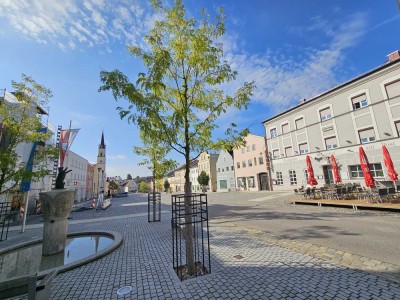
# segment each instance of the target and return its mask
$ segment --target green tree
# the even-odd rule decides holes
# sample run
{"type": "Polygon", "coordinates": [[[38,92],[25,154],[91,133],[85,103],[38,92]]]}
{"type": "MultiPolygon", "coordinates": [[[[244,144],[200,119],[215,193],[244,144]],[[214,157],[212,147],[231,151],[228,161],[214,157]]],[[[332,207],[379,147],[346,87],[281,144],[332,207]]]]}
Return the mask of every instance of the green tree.
{"type": "Polygon", "coordinates": [[[51,134],[47,132],[47,128],[41,123],[41,119],[39,114],[48,103],[53,93],[47,88],[37,83],[30,77],[23,74],[20,82],[12,81],[13,94],[16,99],[16,103],[9,103],[4,99],[0,101],[0,194],[4,194],[8,192],[17,190],[21,182],[37,181],[52,172],[47,168],[47,163],[50,159],[54,159],[58,154],[58,149],[44,143],[50,139],[51,134]],[[32,161],[21,161],[21,158],[16,151],[17,146],[23,143],[37,145],[32,161]],[[27,168],[28,162],[31,167],[27,168]]]}
{"type": "MultiPolygon", "coordinates": [[[[216,148],[211,135],[217,127],[216,122],[217,118],[231,107],[238,109],[247,108],[255,84],[246,82],[232,95],[226,95],[220,86],[235,79],[237,74],[224,59],[223,45],[219,42],[225,31],[225,17],[221,8],[213,22],[203,10],[200,21],[186,16],[186,11],[181,0],[175,0],[175,4],[171,9],[161,5],[161,1],[152,0],[152,4],[156,12],[162,15],[161,20],[155,21],[154,26],[145,37],[148,47],[144,49],[137,46],[129,46],[130,53],[139,58],[147,70],[139,74],[135,84],[131,83],[126,75],[118,70],[110,72],[102,71],[100,75],[103,84],[99,91],[111,90],[115,99],[126,98],[130,104],[126,107],[118,107],[121,118],[127,118],[129,122],[136,123],[147,136],[155,140],[164,141],[173,149],[185,158],[185,195],[186,223],[191,224],[191,206],[190,161],[206,149],[216,148]]],[[[193,274],[195,269],[194,258],[193,235],[191,225],[185,226],[188,273],[193,274]]]]}
{"type": "Polygon", "coordinates": [[[139,191],[144,193],[147,192],[148,189],[147,184],[145,180],[142,180],[140,183],[139,187],[139,191]]]}
{"type": "Polygon", "coordinates": [[[113,179],[109,184],[109,189],[111,189],[113,194],[114,194],[114,192],[119,190],[119,186],[113,179]]]}
{"type": "Polygon", "coordinates": [[[157,180],[156,187],[157,191],[162,192],[163,186],[163,184],[162,179],[158,179],[160,180],[157,180]]]}
{"type": "Polygon", "coordinates": [[[146,158],[138,165],[145,165],[150,169],[152,173],[153,193],[155,193],[156,189],[156,182],[164,177],[167,172],[176,167],[176,162],[173,160],[165,158],[169,150],[168,145],[157,140],[151,138],[142,131],[141,130],[140,137],[143,143],[142,147],[134,146],[134,153],[139,156],[143,156],[146,158]]]}
{"type": "Polygon", "coordinates": [[[127,174],[127,180],[132,180],[132,178],[131,174],[127,174]]]}
{"type": "Polygon", "coordinates": [[[167,179],[164,181],[164,191],[167,192],[168,192],[169,188],[170,188],[170,184],[167,179]]]}
{"type": "MultiPolygon", "coordinates": [[[[157,206],[156,201],[156,188],[157,190],[156,182],[164,177],[167,172],[172,169],[176,167],[176,161],[169,159],[165,159],[166,154],[168,153],[169,149],[168,145],[165,145],[157,139],[152,139],[141,130],[140,137],[144,145],[141,147],[134,147],[135,154],[147,157],[138,165],[146,165],[152,171],[153,201],[153,222],[156,218],[156,212],[157,206]]],[[[161,187],[162,189],[162,182],[161,187]]]]}
{"type": "Polygon", "coordinates": [[[202,171],[198,177],[197,179],[198,183],[202,186],[203,189],[203,191],[205,186],[208,186],[210,178],[208,174],[204,171],[202,171]]]}

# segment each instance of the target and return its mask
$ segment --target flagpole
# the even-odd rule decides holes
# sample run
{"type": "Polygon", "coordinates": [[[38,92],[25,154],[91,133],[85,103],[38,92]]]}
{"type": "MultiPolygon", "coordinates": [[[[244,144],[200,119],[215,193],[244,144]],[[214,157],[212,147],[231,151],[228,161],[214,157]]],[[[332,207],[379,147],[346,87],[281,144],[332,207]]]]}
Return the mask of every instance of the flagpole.
{"type": "Polygon", "coordinates": [[[68,165],[68,160],[69,156],[68,158],[69,142],[71,132],[71,128],[72,120],[70,120],[69,128],[68,130],[67,143],[65,157],[66,155],[66,165],[68,165]]]}

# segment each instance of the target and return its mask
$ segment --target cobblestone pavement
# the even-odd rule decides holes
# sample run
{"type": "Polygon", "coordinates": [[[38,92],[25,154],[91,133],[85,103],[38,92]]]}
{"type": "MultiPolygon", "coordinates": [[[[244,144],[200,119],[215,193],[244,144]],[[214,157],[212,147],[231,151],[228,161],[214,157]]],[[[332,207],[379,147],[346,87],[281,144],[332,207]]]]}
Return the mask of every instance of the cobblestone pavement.
{"type": "MultiPolygon", "coordinates": [[[[400,285],[389,276],[395,272],[392,266],[380,267],[380,261],[374,265],[365,258],[353,256],[348,253],[309,243],[275,237],[256,229],[239,226],[225,220],[218,219],[210,222],[210,236],[212,267],[212,274],[181,282],[174,273],[172,266],[172,252],[170,222],[170,213],[164,213],[160,223],[147,223],[147,206],[143,202],[145,198],[140,196],[132,200],[119,200],[121,205],[114,205],[113,210],[120,210],[126,215],[114,216],[112,210],[95,212],[91,211],[73,212],[69,228],[70,232],[93,230],[110,230],[120,232],[125,240],[119,248],[107,256],[88,264],[57,276],[53,282],[52,299],[398,299],[400,292],[400,285]],[[124,296],[117,296],[117,289],[128,284],[134,288],[131,294],[124,296]],[[360,267],[359,263],[372,265],[367,273],[368,267],[360,267]]],[[[11,244],[41,237],[42,231],[40,222],[33,222],[22,235],[16,230],[11,230],[9,240],[1,243],[0,248],[4,248],[11,244]]],[[[168,212],[168,205],[164,204],[162,209],[168,212]]]]}

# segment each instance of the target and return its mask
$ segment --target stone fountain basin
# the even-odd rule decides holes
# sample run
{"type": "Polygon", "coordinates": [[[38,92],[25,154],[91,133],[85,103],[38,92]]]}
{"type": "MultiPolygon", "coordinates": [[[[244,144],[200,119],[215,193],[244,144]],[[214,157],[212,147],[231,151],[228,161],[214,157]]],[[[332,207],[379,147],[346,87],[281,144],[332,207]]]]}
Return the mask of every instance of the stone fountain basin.
{"type": "MultiPolygon", "coordinates": [[[[110,231],[86,231],[84,232],[71,233],[67,235],[67,239],[69,238],[84,237],[98,235],[106,237],[112,239],[112,243],[105,248],[91,255],[89,255],[83,258],[64,265],[44,270],[37,273],[37,278],[42,279],[48,274],[57,269],[59,274],[73,269],[81,266],[105,256],[113,251],[119,247],[123,243],[122,235],[116,232],[110,231]]],[[[8,278],[4,281],[0,283],[0,291],[5,288],[17,288],[25,284],[26,284],[26,276],[34,274],[26,274],[22,276],[8,278]]],[[[42,243],[42,239],[38,239],[36,240],[11,246],[0,251],[0,255],[3,255],[21,248],[25,248],[33,246],[42,243]]]]}

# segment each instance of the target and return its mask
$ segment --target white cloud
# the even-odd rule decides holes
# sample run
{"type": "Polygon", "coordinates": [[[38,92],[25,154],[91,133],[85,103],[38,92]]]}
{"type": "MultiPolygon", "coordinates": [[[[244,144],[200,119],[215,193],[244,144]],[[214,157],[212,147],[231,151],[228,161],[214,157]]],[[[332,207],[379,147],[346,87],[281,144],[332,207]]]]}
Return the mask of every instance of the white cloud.
{"type": "Polygon", "coordinates": [[[143,17],[148,9],[149,4],[147,2],[138,0],[127,1],[123,0],[114,1],[94,0],[54,0],[50,1],[46,0],[2,0],[0,11],[0,17],[7,20],[14,29],[29,38],[34,38],[37,42],[44,43],[53,42],[64,51],[66,50],[65,45],[69,45],[70,48],[75,49],[78,43],[89,46],[106,44],[112,39],[120,41],[124,43],[131,43],[140,44],[145,28],[143,24],[143,17]]]}
{"type": "Polygon", "coordinates": [[[257,88],[254,92],[253,100],[264,104],[273,105],[278,111],[292,105],[301,99],[311,97],[330,88],[337,83],[335,72],[345,56],[345,50],[355,45],[366,30],[366,15],[356,14],[349,17],[349,20],[344,22],[339,26],[335,28],[334,24],[330,24],[318,17],[313,19],[310,27],[301,29],[311,31],[318,30],[323,32],[328,40],[327,44],[317,49],[283,49],[287,51],[274,52],[270,50],[263,54],[250,54],[244,51],[238,51],[240,42],[234,34],[224,38],[225,56],[233,68],[237,70],[239,75],[234,83],[223,86],[229,93],[233,93],[243,81],[256,81],[257,88]],[[280,53],[289,53],[293,52],[292,56],[284,56],[280,53]]]}
{"type": "Polygon", "coordinates": [[[126,155],[121,154],[118,154],[114,155],[110,155],[107,157],[111,160],[123,160],[127,159],[126,155]]]}
{"type": "MultiPolygon", "coordinates": [[[[83,125],[89,123],[89,122],[92,123],[99,120],[99,117],[94,115],[80,113],[78,112],[71,112],[70,116],[71,116],[72,123],[73,127],[83,127],[83,125]]],[[[60,48],[65,47],[64,45],[59,45],[60,48]]]]}

